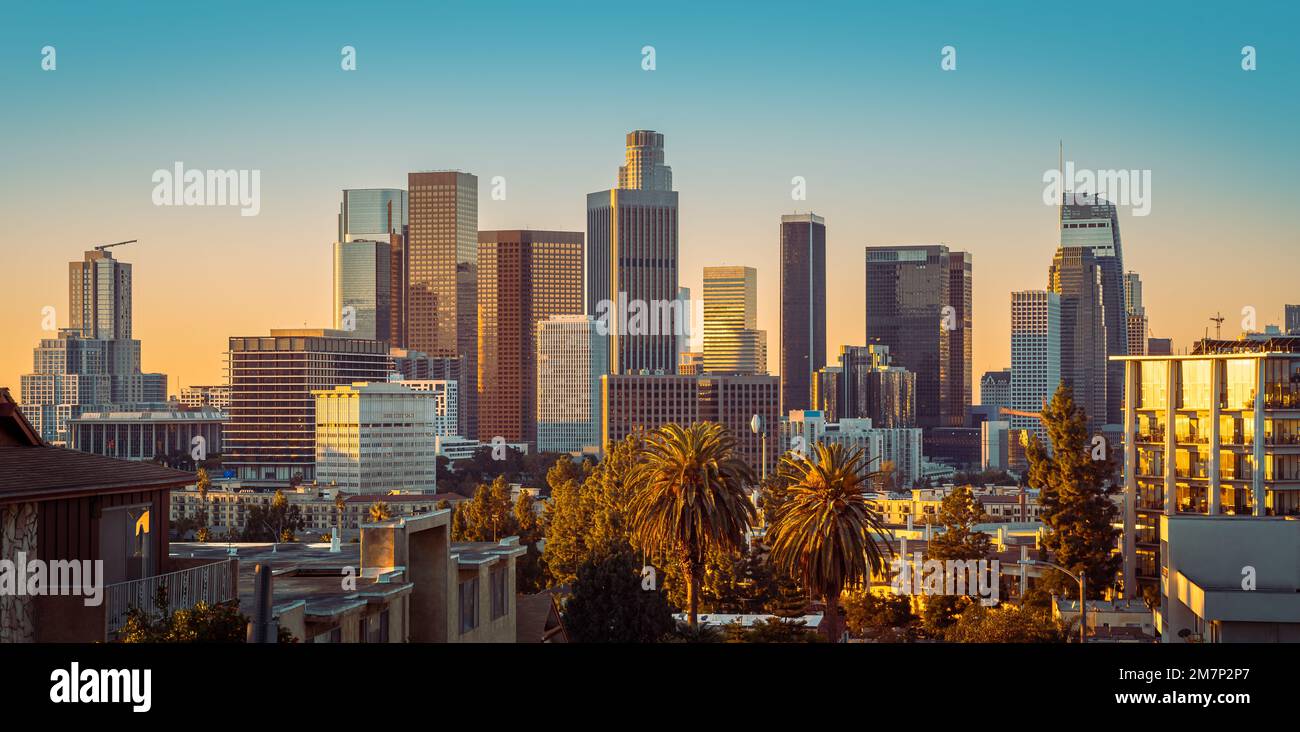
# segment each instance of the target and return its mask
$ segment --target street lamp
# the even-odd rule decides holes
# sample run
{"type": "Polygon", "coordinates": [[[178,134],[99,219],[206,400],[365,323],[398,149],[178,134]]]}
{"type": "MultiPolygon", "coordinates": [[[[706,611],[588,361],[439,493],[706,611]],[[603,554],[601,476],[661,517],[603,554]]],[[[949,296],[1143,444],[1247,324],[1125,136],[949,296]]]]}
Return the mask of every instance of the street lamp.
{"type": "Polygon", "coordinates": [[[1087,626],[1086,607],[1086,573],[1081,571],[1077,575],[1064,567],[1054,563],[1043,560],[1027,559],[1025,563],[1031,565],[1037,565],[1055,568],[1073,579],[1079,584],[1080,592],[1080,643],[1086,643],[1086,630],[1087,626]]]}
{"type": "Polygon", "coordinates": [[[766,454],[767,456],[765,421],[763,417],[758,414],[754,414],[750,422],[751,431],[761,436],[761,480],[765,482],[766,476],[766,454]]]}

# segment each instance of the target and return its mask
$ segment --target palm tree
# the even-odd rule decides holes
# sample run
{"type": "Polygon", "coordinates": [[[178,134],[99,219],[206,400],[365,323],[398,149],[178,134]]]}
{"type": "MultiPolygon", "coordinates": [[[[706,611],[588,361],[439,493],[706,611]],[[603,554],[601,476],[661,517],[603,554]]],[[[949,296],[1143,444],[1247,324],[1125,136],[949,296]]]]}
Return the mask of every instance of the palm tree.
{"type": "Polygon", "coordinates": [[[755,482],[753,470],[734,454],[734,440],[721,424],[704,422],[685,427],[675,424],[665,425],[648,437],[630,481],[635,492],[629,504],[633,541],[644,549],[661,552],[678,560],[688,580],[687,591],[688,618],[691,629],[697,628],[700,582],[706,556],[711,549],[734,550],[744,545],[746,533],[756,518],[756,512],[744,489],[755,482]]]}
{"type": "Polygon", "coordinates": [[[369,518],[371,523],[377,523],[391,519],[391,510],[389,504],[384,501],[375,501],[369,508],[369,518]]]}
{"type": "Polygon", "coordinates": [[[345,499],[342,492],[336,490],[334,498],[334,506],[336,510],[336,523],[341,536],[342,528],[342,521],[343,511],[345,507],[345,499]]]}
{"type": "Polygon", "coordinates": [[[769,526],[766,538],[774,566],[799,582],[805,589],[824,600],[825,608],[823,627],[832,641],[840,637],[839,599],[843,590],[869,586],[872,572],[883,573],[887,563],[882,547],[892,555],[893,551],[887,542],[881,513],[867,497],[870,483],[876,474],[863,475],[865,465],[861,450],[846,451],[841,444],[817,444],[814,458],[788,453],[781,459],[780,472],[788,482],[787,496],[769,526]]]}
{"type": "Polygon", "coordinates": [[[208,514],[208,499],[211,482],[210,478],[205,468],[200,467],[197,472],[197,491],[201,506],[199,513],[199,528],[196,534],[196,539],[201,542],[206,542],[209,538],[208,526],[210,522],[210,518],[208,514]]]}

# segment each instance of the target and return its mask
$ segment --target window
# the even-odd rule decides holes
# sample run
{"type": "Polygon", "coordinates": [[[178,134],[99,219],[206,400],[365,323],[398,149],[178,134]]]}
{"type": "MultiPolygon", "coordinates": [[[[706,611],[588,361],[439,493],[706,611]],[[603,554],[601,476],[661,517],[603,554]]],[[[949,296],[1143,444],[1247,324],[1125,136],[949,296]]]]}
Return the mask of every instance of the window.
{"type": "Polygon", "coordinates": [[[461,633],[466,633],[478,627],[478,577],[459,582],[459,589],[460,629],[461,633]]]}
{"type": "Polygon", "coordinates": [[[508,611],[507,579],[508,573],[505,567],[492,569],[490,576],[491,588],[491,616],[494,620],[505,616],[508,611]]]}

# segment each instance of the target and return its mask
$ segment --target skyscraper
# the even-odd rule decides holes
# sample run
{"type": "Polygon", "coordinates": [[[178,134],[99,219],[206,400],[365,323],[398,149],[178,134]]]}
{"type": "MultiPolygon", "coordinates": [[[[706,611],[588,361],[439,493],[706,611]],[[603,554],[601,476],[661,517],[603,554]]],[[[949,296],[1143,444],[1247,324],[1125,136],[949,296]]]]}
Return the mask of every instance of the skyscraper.
{"type": "Polygon", "coordinates": [[[333,279],[334,328],[353,333],[354,337],[388,341],[392,336],[392,275],[391,258],[393,251],[390,241],[355,239],[350,241],[339,241],[334,243],[333,279]]]}
{"type": "MultiPolygon", "coordinates": [[[[1125,316],[1124,272],[1121,241],[1116,209],[1113,204],[1097,196],[1084,193],[1065,192],[1061,212],[1061,246],[1065,248],[1086,248],[1091,250],[1101,274],[1102,304],[1108,356],[1127,355],[1127,324],[1125,316]]],[[[1121,361],[1111,361],[1106,364],[1106,417],[1097,423],[1117,426],[1122,423],[1124,386],[1123,381],[1124,368],[1121,361]]]]}
{"type": "Polygon", "coordinates": [[[819,370],[814,385],[814,408],[825,412],[828,421],[836,422],[842,419],[870,419],[875,427],[887,428],[916,426],[916,376],[911,372],[893,364],[888,345],[874,344],[870,346],[841,346],[838,366],[829,366],[819,370]]]}
{"type": "Polygon", "coordinates": [[[766,374],[766,332],[757,329],[757,270],[751,267],[734,266],[704,267],[703,291],[704,311],[704,371],[713,374],[766,374]]]}
{"type": "Polygon", "coordinates": [[[1060,376],[1063,382],[1072,389],[1074,401],[1087,415],[1089,431],[1097,432],[1106,424],[1107,394],[1107,338],[1104,315],[1102,273],[1090,248],[1083,247],[1060,247],[1057,251],[1049,269],[1048,289],[1060,297],[1060,376]]]}
{"type": "MultiPolygon", "coordinates": [[[[1061,298],[1051,291],[1020,291],[1011,293],[1011,405],[1013,409],[1027,413],[1040,413],[1046,401],[1050,400],[1061,379],[1061,298]]],[[[1010,416],[1011,429],[1032,432],[1045,441],[1047,437],[1040,419],[1022,414],[1010,416]]]]}
{"type": "Polygon", "coordinates": [[[1287,334],[1296,335],[1300,335],[1300,305],[1292,304],[1286,304],[1284,307],[1285,326],[1287,334]]]}
{"type": "Polygon", "coordinates": [[[1003,419],[1000,412],[1001,408],[1011,407],[1011,369],[1007,368],[996,371],[986,371],[981,378],[980,397],[980,405],[987,409],[988,419],[994,420],[1003,419]]]}
{"type": "Polygon", "coordinates": [[[479,232],[478,333],[478,438],[487,442],[498,436],[512,442],[536,443],[537,437],[537,323],[552,316],[583,314],[583,233],[577,232],[510,230],[479,232]]]}
{"type": "Polygon", "coordinates": [[[1128,272],[1125,276],[1125,303],[1127,334],[1127,355],[1143,355],[1146,351],[1148,324],[1142,297],[1142,282],[1137,272],[1128,272]]]}
{"type": "Polygon", "coordinates": [[[141,372],[141,342],[132,338],[132,265],[114,259],[106,247],[86,252],[83,259],[69,264],[69,328],[60,329],[55,337],[42,339],[33,354],[33,372],[20,377],[21,410],[44,440],[62,445],[68,441],[68,421],[89,411],[104,412],[162,409],[167,399],[166,374],[141,372]]]}
{"type": "Polygon", "coordinates": [[[866,247],[866,343],[887,345],[894,363],[916,374],[917,424],[924,428],[964,425],[969,416],[971,393],[970,382],[971,360],[971,255],[950,250],[943,244],[866,247]]]}
{"type": "Polygon", "coordinates": [[[948,304],[952,309],[949,313],[952,317],[944,325],[949,340],[948,389],[949,410],[944,419],[946,427],[964,427],[969,424],[973,393],[972,389],[973,327],[973,257],[969,252],[952,251],[949,255],[949,289],[948,304]]]}
{"type": "MultiPolygon", "coordinates": [[[[405,305],[407,286],[407,254],[408,206],[407,192],[400,189],[344,189],[342,195],[339,218],[337,242],[349,242],[357,240],[367,240],[387,243],[389,247],[388,261],[390,268],[388,289],[389,293],[388,335],[377,334],[378,339],[387,340],[393,347],[404,347],[406,338],[405,305]]],[[[340,309],[336,301],[336,318],[340,309]]]]}
{"type": "Polygon", "coordinates": [[[781,407],[782,415],[794,410],[808,409],[811,405],[813,374],[826,365],[826,226],[822,217],[812,213],[782,215],[780,229],[781,280],[780,359],[781,407]]]}
{"type": "Polygon", "coordinates": [[[298,475],[307,483],[315,478],[315,391],[361,382],[386,380],[392,362],[384,342],[354,338],[351,333],[324,329],[273,329],[267,337],[230,337],[228,354],[230,395],[229,418],[223,433],[223,465],[236,471],[236,477],[249,486],[283,487],[298,475]]]}
{"type": "Polygon", "coordinates": [[[576,452],[590,446],[601,447],[601,376],[608,372],[606,337],[599,332],[593,319],[587,315],[559,315],[537,322],[537,451],[576,452]]]}
{"type": "Polygon", "coordinates": [[[672,190],[672,170],[664,164],[663,134],[641,129],[627,134],[626,163],[619,168],[618,187],[587,195],[587,313],[604,322],[609,336],[610,368],[613,373],[657,372],[675,374],[679,357],[679,337],[686,333],[689,316],[681,311],[678,277],[678,194],[672,190]]]}
{"type": "Polygon", "coordinates": [[[412,172],[408,177],[409,225],[406,286],[406,346],[433,356],[461,356],[464,360],[462,391],[466,429],[471,436],[477,434],[477,266],[478,196],[476,176],[458,171],[412,172]]]}

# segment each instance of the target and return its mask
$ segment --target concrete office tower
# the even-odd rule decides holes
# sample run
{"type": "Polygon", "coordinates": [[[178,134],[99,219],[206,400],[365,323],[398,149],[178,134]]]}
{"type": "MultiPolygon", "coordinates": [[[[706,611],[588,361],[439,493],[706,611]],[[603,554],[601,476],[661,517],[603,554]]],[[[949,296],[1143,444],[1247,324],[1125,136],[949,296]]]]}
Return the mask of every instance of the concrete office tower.
{"type": "Polygon", "coordinates": [[[407,192],[400,189],[343,189],[339,218],[337,242],[368,240],[387,243],[389,247],[389,332],[387,336],[379,335],[379,339],[389,341],[392,346],[405,347],[405,301],[407,286],[407,247],[408,207],[407,192]]]}
{"type": "MultiPolygon", "coordinates": [[[[1127,320],[1124,316],[1125,310],[1124,272],[1121,241],[1115,205],[1097,196],[1084,193],[1064,192],[1061,213],[1061,246],[1065,248],[1084,248],[1091,251],[1101,272],[1102,300],[1105,321],[1106,351],[1110,356],[1127,354],[1127,320]]],[[[1122,418],[1124,388],[1122,363],[1108,362],[1107,369],[1106,409],[1105,420],[1098,419],[1098,424],[1119,425],[1122,418]]]]}
{"type": "Polygon", "coordinates": [[[351,493],[436,492],[435,395],[431,392],[412,390],[398,383],[360,382],[311,392],[315,399],[315,470],[317,482],[351,493]]]}
{"type": "MultiPolygon", "coordinates": [[[[1300,406],[1300,337],[1277,336],[1266,341],[1205,339],[1196,342],[1190,354],[1112,358],[1127,369],[1126,417],[1123,425],[1125,490],[1124,577],[1137,580],[1123,582],[1125,597],[1141,598],[1141,585],[1160,586],[1163,576],[1161,518],[1190,514],[1247,519],[1271,516],[1300,517],[1300,421],[1294,417],[1300,406]]],[[[1170,570],[1169,582],[1184,581],[1170,570]]],[[[1260,573],[1260,592],[1265,588],[1260,573]]]]}
{"type": "Polygon", "coordinates": [[[945,418],[946,427],[966,427],[970,422],[970,413],[973,397],[972,385],[973,331],[973,256],[967,252],[955,251],[949,253],[949,290],[948,303],[951,308],[951,322],[944,323],[949,338],[948,392],[950,409],[945,418]]]}
{"type": "Polygon", "coordinates": [[[970,413],[970,395],[971,261],[968,254],[950,251],[944,244],[866,247],[866,339],[868,343],[888,345],[894,363],[916,374],[917,424],[924,428],[964,425],[970,413]]]}
{"type": "Polygon", "coordinates": [[[1127,337],[1127,355],[1144,355],[1146,350],[1148,327],[1148,322],[1142,299],[1142,284],[1138,273],[1130,272],[1125,275],[1125,302],[1127,337]]]}
{"type": "Polygon", "coordinates": [[[1284,305],[1285,326],[1287,334],[1296,335],[1300,335],[1300,305],[1290,304],[1284,305]]]}
{"type": "Polygon", "coordinates": [[[601,376],[608,372],[608,356],[607,337],[601,333],[589,315],[559,315],[537,322],[537,451],[542,452],[578,452],[588,448],[601,449],[601,376]]]}
{"type": "Polygon", "coordinates": [[[390,374],[389,382],[398,384],[411,390],[432,395],[433,403],[432,427],[435,436],[459,436],[460,423],[459,418],[460,399],[459,394],[459,382],[453,379],[400,379],[398,374],[390,374]]]}
{"type": "Polygon", "coordinates": [[[352,333],[357,338],[388,341],[392,335],[392,273],[391,264],[392,248],[389,241],[355,239],[347,242],[340,241],[334,243],[333,275],[334,329],[352,333]]]}
{"type": "Polygon", "coordinates": [[[606,374],[601,377],[601,397],[602,449],[634,432],[652,430],[671,422],[687,425],[700,420],[699,377],[691,375],[619,374],[606,374]]]}
{"type": "MultiPolygon", "coordinates": [[[[1011,396],[1012,408],[1018,411],[1037,414],[1052,397],[1061,380],[1061,302],[1058,294],[1048,291],[1020,291],[1011,293],[1011,396]]],[[[1047,441],[1047,436],[1040,419],[1031,416],[1013,415],[1010,419],[1012,430],[1025,430],[1038,436],[1040,440],[1047,441]]]]}
{"type": "Polygon", "coordinates": [[[229,417],[223,435],[223,463],[248,487],[284,487],[299,474],[304,482],[315,480],[315,391],[365,381],[386,381],[392,365],[386,342],[353,338],[350,333],[328,329],[272,329],[269,336],[230,337],[228,354],[230,396],[229,417]]]}
{"type": "Polygon", "coordinates": [[[508,230],[478,232],[479,285],[478,290],[478,439],[487,443],[500,436],[511,442],[536,443],[537,414],[537,323],[555,315],[578,315],[583,313],[583,234],[579,232],[508,230]]]}
{"type": "Polygon", "coordinates": [[[711,374],[766,374],[766,332],[757,329],[757,270],[751,267],[735,266],[704,267],[703,284],[704,324],[704,371],[711,374]]]}
{"type": "Polygon", "coordinates": [[[69,263],[69,297],[70,329],[78,331],[82,338],[107,340],[132,339],[132,265],[115,259],[107,249],[97,249],[85,252],[83,260],[69,263]]]}
{"type": "Polygon", "coordinates": [[[20,406],[25,416],[45,441],[61,445],[68,443],[68,420],[88,412],[145,411],[165,408],[167,400],[167,375],[141,372],[141,342],[132,338],[132,265],[114,259],[107,248],[85,252],[83,260],[69,263],[69,299],[70,327],[58,330],[54,338],[43,338],[33,352],[33,371],[20,377],[20,406]]]}
{"type": "Polygon", "coordinates": [[[620,168],[617,188],[587,195],[587,313],[604,322],[609,336],[610,370],[614,373],[675,373],[679,357],[679,339],[688,333],[690,314],[683,312],[679,298],[678,263],[678,194],[671,190],[671,170],[663,164],[663,134],[640,130],[627,134],[626,164],[620,168]]]}
{"type": "Polygon", "coordinates": [[[458,171],[412,172],[408,176],[409,225],[408,229],[406,291],[406,347],[435,356],[459,356],[463,358],[462,387],[464,421],[468,435],[477,434],[477,266],[478,196],[476,176],[458,171]]]}
{"type": "Polygon", "coordinates": [[[826,365],[826,228],[824,219],[812,213],[781,216],[780,234],[780,369],[782,414],[811,407],[813,374],[826,365]]]}
{"type": "Polygon", "coordinates": [[[1079,247],[1061,247],[1057,251],[1048,274],[1048,289],[1060,296],[1061,334],[1060,375],[1063,382],[1072,389],[1075,403],[1087,415],[1089,431],[1095,433],[1108,423],[1105,417],[1107,406],[1107,339],[1103,300],[1102,273],[1090,249],[1079,247]]]}
{"type": "Polygon", "coordinates": [[[1007,368],[997,371],[986,371],[981,378],[980,399],[980,405],[987,408],[991,419],[1000,419],[1000,409],[1004,407],[1011,407],[1011,369],[1007,368]]]}

